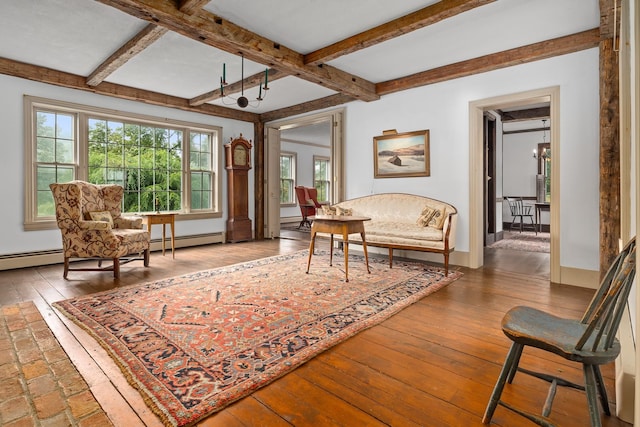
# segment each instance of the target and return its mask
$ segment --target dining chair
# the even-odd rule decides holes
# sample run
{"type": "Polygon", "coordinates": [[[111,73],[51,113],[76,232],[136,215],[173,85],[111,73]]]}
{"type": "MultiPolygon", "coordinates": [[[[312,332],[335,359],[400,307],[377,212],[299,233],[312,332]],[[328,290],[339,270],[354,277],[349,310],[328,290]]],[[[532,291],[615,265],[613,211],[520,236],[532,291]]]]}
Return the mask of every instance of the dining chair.
{"type": "Polygon", "coordinates": [[[558,385],[585,391],[590,419],[592,427],[600,427],[601,423],[598,398],[604,414],[610,415],[607,392],[600,370],[600,366],[614,361],[620,352],[620,343],[615,337],[627,302],[635,274],[636,242],[634,237],[617,256],[607,272],[587,309],[581,319],[572,319],[559,317],[532,307],[522,306],[514,307],[505,314],[502,320],[502,331],[512,342],[511,346],[488,403],[482,422],[489,425],[499,404],[541,426],[546,427],[555,425],[549,417],[558,385]],[[540,415],[524,411],[501,399],[506,383],[512,384],[517,371],[550,382],[549,390],[540,415]],[[584,386],[550,374],[535,372],[518,366],[525,346],[532,347],[553,353],[573,362],[581,363],[584,377],[584,386]]]}
{"type": "Polygon", "coordinates": [[[519,224],[519,228],[520,232],[524,231],[525,227],[528,227],[537,234],[537,227],[534,221],[534,214],[532,211],[532,206],[524,204],[522,197],[506,197],[507,202],[508,202],[512,219],[509,230],[512,231],[515,225],[519,224]],[[529,219],[530,224],[526,224],[525,218],[529,219]]]}

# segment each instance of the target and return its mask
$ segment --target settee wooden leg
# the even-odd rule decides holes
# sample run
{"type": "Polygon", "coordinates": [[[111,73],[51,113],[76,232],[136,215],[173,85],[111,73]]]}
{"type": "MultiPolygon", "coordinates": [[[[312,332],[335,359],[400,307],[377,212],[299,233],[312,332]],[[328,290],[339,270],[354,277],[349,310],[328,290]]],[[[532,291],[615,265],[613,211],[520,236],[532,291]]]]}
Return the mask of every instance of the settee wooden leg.
{"type": "Polygon", "coordinates": [[[389,248],[389,264],[390,268],[392,268],[393,256],[393,248],[389,248]]]}
{"type": "Polygon", "coordinates": [[[144,251],[144,265],[145,267],[149,267],[150,261],[150,250],[149,248],[144,251]]]}
{"type": "Polygon", "coordinates": [[[448,272],[449,258],[449,254],[448,252],[444,254],[444,261],[445,273],[445,277],[448,277],[448,272]]]}
{"type": "Polygon", "coordinates": [[[114,278],[119,279],[120,277],[120,262],[119,258],[113,258],[113,272],[114,278]]]}
{"type": "Polygon", "coordinates": [[[69,257],[64,256],[64,265],[63,278],[66,279],[67,279],[69,268],[69,257]]]}

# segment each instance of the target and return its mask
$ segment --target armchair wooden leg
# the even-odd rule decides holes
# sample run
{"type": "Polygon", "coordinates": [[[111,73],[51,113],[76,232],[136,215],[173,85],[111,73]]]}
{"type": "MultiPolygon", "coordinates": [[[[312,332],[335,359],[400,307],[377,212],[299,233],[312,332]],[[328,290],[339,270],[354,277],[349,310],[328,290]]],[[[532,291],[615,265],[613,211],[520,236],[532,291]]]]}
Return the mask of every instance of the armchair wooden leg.
{"type": "Polygon", "coordinates": [[[114,278],[119,279],[120,277],[120,262],[119,258],[113,258],[113,272],[114,278]]]}
{"type": "Polygon", "coordinates": [[[145,267],[149,267],[150,261],[150,250],[149,248],[144,251],[144,265],[145,267]]]}
{"type": "Polygon", "coordinates": [[[69,270],[69,257],[64,256],[64,267],[63,278],[66,279],[67,279],[68,274],[69,270]]]}

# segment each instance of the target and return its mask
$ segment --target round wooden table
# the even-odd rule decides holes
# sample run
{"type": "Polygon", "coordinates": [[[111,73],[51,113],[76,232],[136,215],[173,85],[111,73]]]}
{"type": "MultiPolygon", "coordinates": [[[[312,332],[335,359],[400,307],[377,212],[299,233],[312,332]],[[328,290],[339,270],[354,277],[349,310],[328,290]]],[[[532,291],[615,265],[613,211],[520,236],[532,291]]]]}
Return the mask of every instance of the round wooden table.
{"type": "Polygon", "coordinates": [[[345,266],[345,281],[349,282],[348,273],[348,238],[349,234],[360,233],[362,240],[362,244],[366,262],[367,272],[370,273],[364,226],[364,222],[371,220],[371,218],[354,216],[324,215],[316,215],[311,226],[311,237],[309,251],[307,271],[307,275],[310,269],[311,259],[314,252],[315,240],[317,232],[330,233],[330,266],[332,265],[334,234],[341,234],[343,238],[345,266]]]}

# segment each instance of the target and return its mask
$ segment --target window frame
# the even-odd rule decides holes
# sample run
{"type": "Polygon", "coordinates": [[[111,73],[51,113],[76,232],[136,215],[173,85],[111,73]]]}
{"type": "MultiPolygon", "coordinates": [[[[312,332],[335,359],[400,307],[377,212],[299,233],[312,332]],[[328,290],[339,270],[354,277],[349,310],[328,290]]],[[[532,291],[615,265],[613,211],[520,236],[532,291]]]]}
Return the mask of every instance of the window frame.
{"type": "MultiPolygon", "coordinates": [[[[38,216],[37,207],[37,140],[36,136],[37,112],[44,110],[56,113],[72,114],[75,118],[75,139],[74,143],[75,157],[74,179],[87,180],[88,174],[88,127],[89,119],[102,119],[165,128],[178,128],[183,131],[181,177],[182,184],[181,206],[179,218],[188,219],[222,218],[222,208],[222,153],[223,147],[221,127],[108,109],[25,95],[24,100],[24,144],[25,148],[24,187],[25,196],[24,231],[41,230],[58,228],[54,216],[38,216]],[[211,172],[211,209],[191,210],[190,155],[190,132],[208,133],[212,135],[211,172]]],[[[123,215],[130,215],[133,213],[123,213],[123,215]]],[[[141,211],[138,215],[145,214],[141,211]]]]}
{"type": "MultiPolygon", "coordinates": [[[[279,164],[281,164],[282,157],[289,157],[291,160],[291,175],[288,179],[291,183],[291,200],[287,202],[280,201],[280,207],[289,207],[297,205],[296,197],[295,188],[297,184],[297,153],[295,152],[281,151],[279,157],[279,164]]],[[[282,183],[283,179],[282,174],[282,168],[279,168],[279,180],[280,184],[279,187],[282,191],[282,183]]]]}

